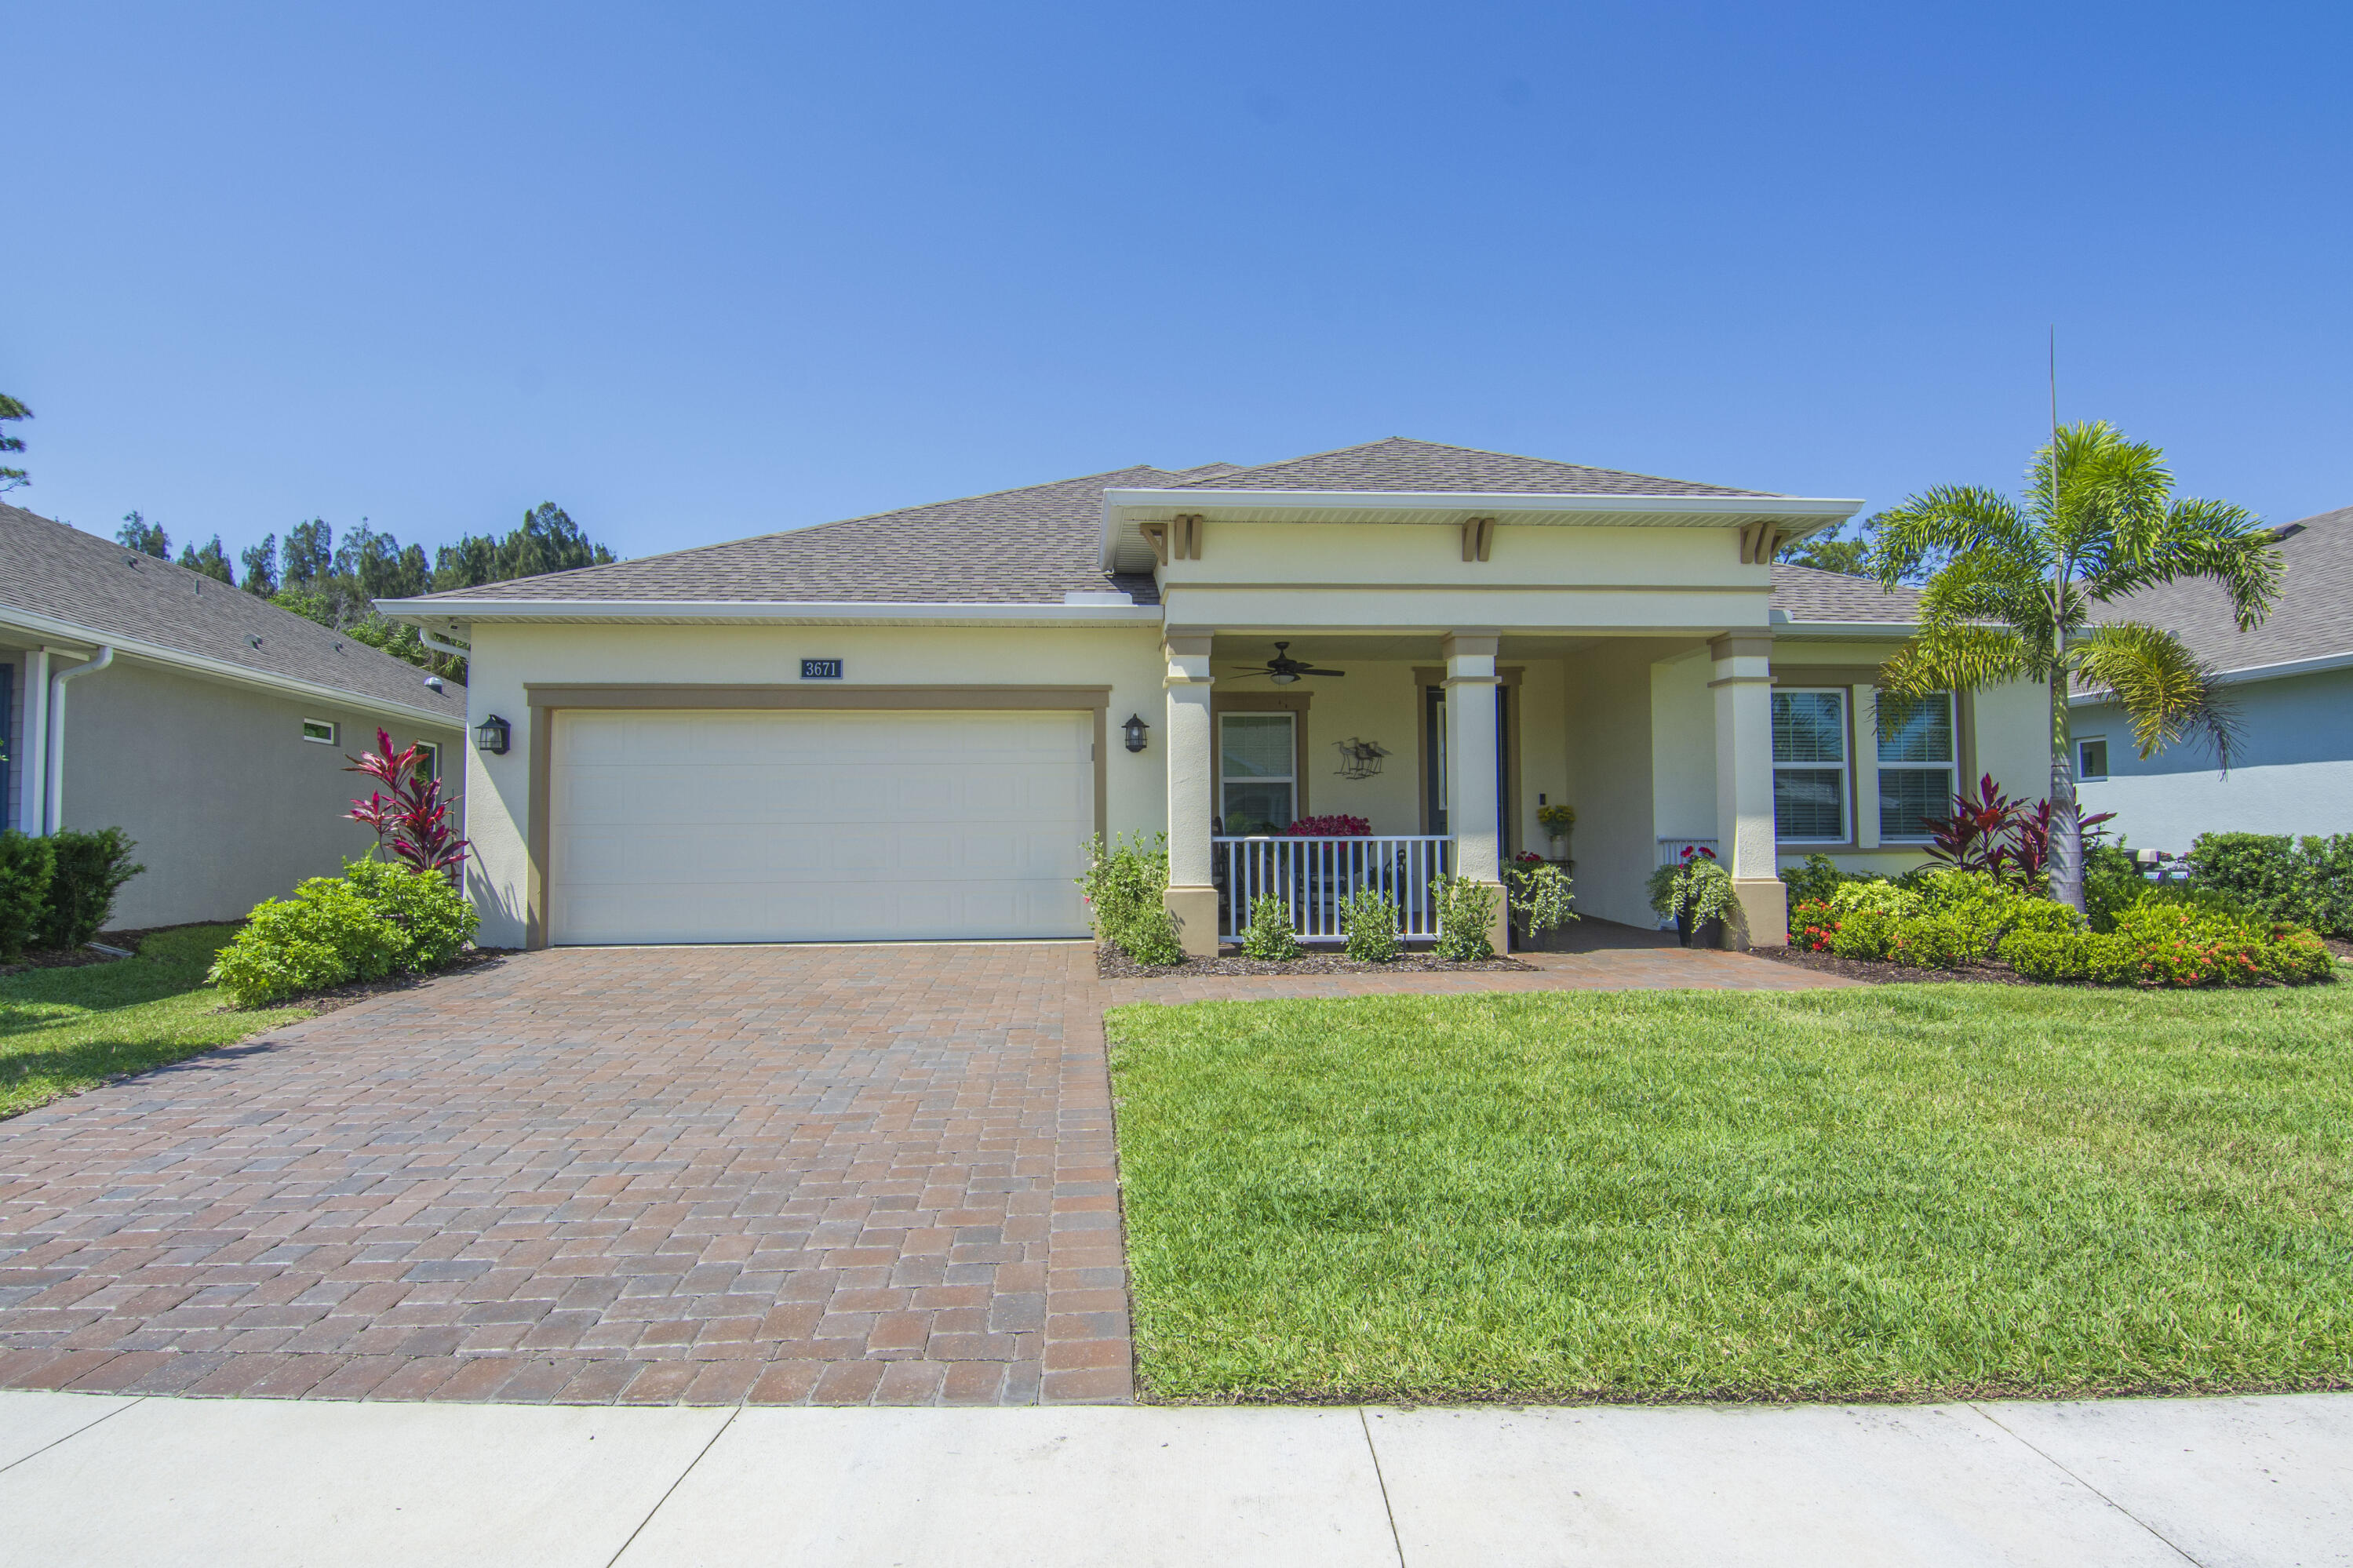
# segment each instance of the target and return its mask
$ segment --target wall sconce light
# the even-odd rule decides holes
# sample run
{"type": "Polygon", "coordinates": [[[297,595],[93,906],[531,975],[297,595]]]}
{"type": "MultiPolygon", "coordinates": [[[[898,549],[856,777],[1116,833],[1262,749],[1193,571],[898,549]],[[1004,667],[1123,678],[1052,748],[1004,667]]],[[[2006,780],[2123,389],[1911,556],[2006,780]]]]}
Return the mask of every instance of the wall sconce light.
{"type": "Polygon", "coordinates": [[[496,714],[491,714],[476,730],[476,742],[479,750],[490,754],[503,754],[509,750],[510,726],[508,721],[496,714]]]}
{"type": "Polygon", "coordinates": [[[1132,714],[1123,726],[1125,748],[1129,752],[1140,752],[1145,749],[1148,726],[1137,714],[1132,714]]]}

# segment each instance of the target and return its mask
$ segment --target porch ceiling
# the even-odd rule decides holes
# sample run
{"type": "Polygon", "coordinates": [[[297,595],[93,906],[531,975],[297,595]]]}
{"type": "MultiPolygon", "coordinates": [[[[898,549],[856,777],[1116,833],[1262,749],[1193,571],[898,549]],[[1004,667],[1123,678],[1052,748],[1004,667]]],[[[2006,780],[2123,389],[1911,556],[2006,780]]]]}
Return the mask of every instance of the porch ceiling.
{"type": "MultiPolygon", "coordinates": [[[[1342,667],[1342,661],[1437,663],[1442,656],[1440,634],[1307,632],[1296,635],[1280,631],[1252,632],[1219,632],[1213,637],[1211,656],[1215,664],[1262,662],[1272,655],[1274,639],[1281,637],[1290,643],[1290,655],[1307,663],[1329,668],[1342,667]]],[[[1587,634],[1567,634],[1558,636],[1514,635],[1503,638],[1498,656],[1506,659],[1558,658],[1610,639],[1587,634]]]]}

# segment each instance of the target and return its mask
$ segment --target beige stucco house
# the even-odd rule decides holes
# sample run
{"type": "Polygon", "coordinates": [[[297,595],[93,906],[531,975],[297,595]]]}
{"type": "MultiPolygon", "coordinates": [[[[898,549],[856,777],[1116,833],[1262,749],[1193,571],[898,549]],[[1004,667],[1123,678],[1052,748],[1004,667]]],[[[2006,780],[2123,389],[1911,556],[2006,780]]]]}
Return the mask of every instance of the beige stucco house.
{"type": "Polygon", "coordinates": [[[237,919],[309,876],[331,875],[375,844],[372,833],[343,816],[360,782],[344,771],[347,753],[370,748],[381,725],[402,745],[423,741],[453,765],[462,749],[465,690],[454,682],[429,686],[425,671],[204,575],[12,506],[0,505],[0,824],[32,834],[121,826],[138,843],[134,858],[147,868],[121,890],[111,923],[118,930],[237,919]]]}
{"type": "Polygon", "coordinates": [[[1862,580],[1771,564],[1777,544],[1852,516],[1859,501],[1793,498],[1399,439],[1256,468],[1133,468],[608,565],[404,601],[384,608],[471,645],[470,722],[502,721],[507,749],[471,753],[466,797],[484,942],[547,944],[1080,936],[1087,924],[1072,884],[1091,835],[1168,835],[1173,909],[1190,950],[1211,952],[1259,890],[1284,896],[1309,937],[1336,938],[1331,903],[1352,885],[1378,884],[1427,921],[1426,881],[1441,868],[1492,884],[1513,855],[1552,852],[1538,807],[1566,803],[1578,813],[1567,851],[1585,914],[1651,925],[1642,884],[1660,861],[1704,843],[1733,870],[1746,914],[1736,941],[1785,940],[1780,863],[1817,849],[1854,866],[1916,864],[1919,810],[1980,769],[2021,790],[2042,775],[2035,695],[2023,689],[1928,705],[1883,737],[1872,692],[1876,666],[1909,630],[1910,605],[1862,580]],[[1285,834],[1303,817],[1361,816],[1371,837],[1285,834]]]}

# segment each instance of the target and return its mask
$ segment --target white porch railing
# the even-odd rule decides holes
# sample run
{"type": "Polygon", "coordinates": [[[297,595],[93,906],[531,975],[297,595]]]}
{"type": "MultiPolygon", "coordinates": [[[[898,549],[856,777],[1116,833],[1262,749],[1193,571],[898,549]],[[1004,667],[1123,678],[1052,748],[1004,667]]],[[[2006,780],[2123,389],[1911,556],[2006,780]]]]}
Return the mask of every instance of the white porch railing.
{"type": "Polygon", "coordinates": [[[1400,910],[1400,934],[1409,940],[1437,937],[1437,908],[1429,884],[1451,868],[1451,838],[1439,836],[1359,836],[1352,837],[1213,837],[1213,869],[1221,893],[1220,940],[1239,941],[1255,900],[1270,895],[1282,899],[1302,942],[1340,942],[1345,939],[1339,919],[1341,901],[1359,889],[1371,889],[1388,898],[1400,910]]]}

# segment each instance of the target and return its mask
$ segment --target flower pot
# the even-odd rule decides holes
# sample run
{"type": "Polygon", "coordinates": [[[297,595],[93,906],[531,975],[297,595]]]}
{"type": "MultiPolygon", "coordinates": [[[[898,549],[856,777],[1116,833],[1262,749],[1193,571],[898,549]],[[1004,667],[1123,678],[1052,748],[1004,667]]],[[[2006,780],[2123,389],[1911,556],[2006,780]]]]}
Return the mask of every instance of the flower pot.
{"type": "Polygon", "coordinates": [[[1686,948],[1694,947],[1716,948],[1722,945],[1723,922],[1720,915],[1695,921],[1690,909],[1685,907],[1678,910],[1676,924],[1680,945],[1686,948]]]}

